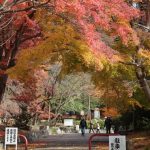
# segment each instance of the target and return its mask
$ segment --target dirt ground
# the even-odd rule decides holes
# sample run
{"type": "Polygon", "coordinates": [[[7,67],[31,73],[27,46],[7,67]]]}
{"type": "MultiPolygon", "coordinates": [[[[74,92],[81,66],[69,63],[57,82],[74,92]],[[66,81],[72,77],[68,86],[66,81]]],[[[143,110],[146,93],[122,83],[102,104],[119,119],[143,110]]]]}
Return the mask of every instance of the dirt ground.
{"type": "Polygon", "coordinates": [[[146,131],[144,132],[137,132],[129,134],[127,137],[131,143],[130,144],[132,145],[132,149],[130,150],[134,149],[132,150],[150,150],[150,131],[146,131]]]}
{"type": "MultiPolygon", "coordinates": [[[[127,142],[128,140],[127,145],[127,150],[150,150],[150,131],[145,131],[147,132],[134,132],[127,135],[127,142]]],[[[98,146],[97,146],[96,150],[108,150],[109,148],[108,149],[108,144],[102,144],[102,143],[98,146]]]]}

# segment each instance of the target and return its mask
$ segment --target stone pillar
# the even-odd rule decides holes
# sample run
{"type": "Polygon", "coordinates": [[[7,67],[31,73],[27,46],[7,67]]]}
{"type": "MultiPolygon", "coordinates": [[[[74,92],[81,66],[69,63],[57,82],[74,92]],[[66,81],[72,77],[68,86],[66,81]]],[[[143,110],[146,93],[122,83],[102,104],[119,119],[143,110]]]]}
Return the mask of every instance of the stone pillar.
{"type": "Polygon", "coordinates": [[[94,113],[94,118],[96,119],[100,119],[100,112],[99,108],[95,108],[94,113]]]}

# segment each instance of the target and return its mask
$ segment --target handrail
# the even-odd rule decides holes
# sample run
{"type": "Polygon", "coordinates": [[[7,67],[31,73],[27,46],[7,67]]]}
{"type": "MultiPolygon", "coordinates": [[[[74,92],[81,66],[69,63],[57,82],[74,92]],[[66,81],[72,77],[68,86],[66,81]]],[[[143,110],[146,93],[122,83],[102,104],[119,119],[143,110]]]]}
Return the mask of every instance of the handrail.
{"type": "Polygon", "coordinates": [[[25,135],[19,134],[17,135],[21,137],[24,139],[25,143],[25,150],[29,149],[28,148],[27,145],[28,147],[28,141],[25,135]]]}
{"type": "Polygon", "coordinates": [[[89,150],[91,150],[92,143],[92,139],[97,136],[102,136],[100,137],[105,136],[118,135],[120,134],[116,134],[112,133],[111,134],[101,133],[98,134],[97,132],[96,134],[92,134],[89,139],[88,142],[88,144],[89,150]]]}
{"type": "MultiPolygon", "coordinates": [[[[24,139],[25,143],[25,150],[28,150],[28,141],[25,135],[19,134],[17,135],[21,137],[24,139]]],[[[0,133],[0,137],[6,136],[5,135],[5,133],[0,133]]]]}

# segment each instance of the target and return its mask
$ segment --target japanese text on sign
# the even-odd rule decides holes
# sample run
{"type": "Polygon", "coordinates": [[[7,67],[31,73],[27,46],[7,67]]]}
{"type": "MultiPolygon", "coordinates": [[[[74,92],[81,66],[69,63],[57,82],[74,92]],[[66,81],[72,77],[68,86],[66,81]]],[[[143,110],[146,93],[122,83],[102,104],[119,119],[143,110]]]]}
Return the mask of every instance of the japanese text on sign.
{"type": "Polygon", "coordinates": [[[109,136],[109,150],[126,150],[126,137],[124,136],[109,136]]]}
{"type": "Polygon", "coordinates": [[[16,145],[17,143],[17,142],[18,128],[6,128],[5,131],[5,146],[6,144],[11,145],[16,145]]]}

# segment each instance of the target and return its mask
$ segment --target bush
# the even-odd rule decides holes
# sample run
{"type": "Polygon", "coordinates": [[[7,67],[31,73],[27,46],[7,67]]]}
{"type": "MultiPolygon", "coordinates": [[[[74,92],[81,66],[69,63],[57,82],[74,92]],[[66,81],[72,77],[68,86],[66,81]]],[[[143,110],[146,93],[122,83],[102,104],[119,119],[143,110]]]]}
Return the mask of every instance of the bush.
{"type": "Polygon", "coordinates": [[[53,128],[50,128],[52,136],[53,134],[57,134],[57,129],[59,128],[55,127],[51,127],[53,128]]]}
{"type": "Polygon", "coordinates": [[[80,124],[80,120],[75,120],[74,123],[75,121],[75,125],[79,125],[80,124]]]}
{"type": "Polygon", "coordinates": [[[150,130],[150,119],[148,118],[142,117],[142,119],[137,121],[137,128],[141,128],[145,130],[150,130]]]}
{"type": "MultiPolygon", "coordinates": [[[[93,119],[91,120],[95,129],[96,127],[96,123],[98,122],[100,126],[100,128],[104,128],[104,120],[100,119],[93,119]]],[[[90,128],[90,121],[87,121],[87,127],[90,128]]]]}
{"type": "Polygon", "coordinates": [[[19,114],[15,114],[11,116],[15,119],[15,123],[14,126],[19,128],[20,129],[25,130],[29,130],[30,128],[31,127],[27,125],[29,124],[31,118],[32,118],[30,114],[27,109],[27,106],[25,105],[20,105],[21,111],[21,113],[19,114]]]}
{"type": "Polygon", "coordinates": [[[127,130],[150,130],[150,110],[143,107],[143,108],[136,107],[134,110],[129,110],[126,112],[121,115],[123,116],[120,116],[120,117],[113,120],[114,125],[121,126],[122,126],[127,130]]]}

